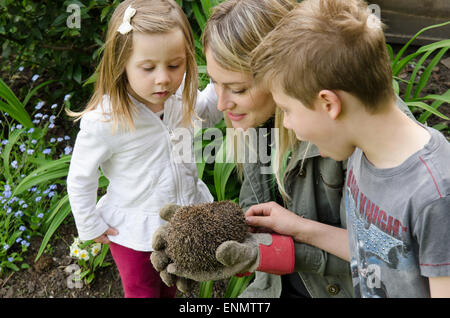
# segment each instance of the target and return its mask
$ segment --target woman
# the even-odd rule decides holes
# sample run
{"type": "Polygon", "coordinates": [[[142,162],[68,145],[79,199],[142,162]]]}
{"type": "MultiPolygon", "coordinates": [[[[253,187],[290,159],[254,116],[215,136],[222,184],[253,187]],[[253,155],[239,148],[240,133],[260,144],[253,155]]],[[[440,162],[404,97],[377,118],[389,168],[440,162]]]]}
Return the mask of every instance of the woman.
{"type": "MultiPolygon", "coordinates": [[[[339,227],[345,227],[345,218],[340,217],[340,204],[345,175],[343,163],[320,157],[316,147],[295,141],[282,127],[282,119],[277,116],[278,126],[274,121],[276,106],[270,94],[262,88],[253,86],[250,66],[251,52],[274,27],[288,11],[294,7],[296,1],[282,0],[227,0],[216,7],[207,24],[203,37],[203,42],[207,63],[207,71],[214,84],[219,99],[218,108],[225,113],[225,118],[235,128],[249,129],[259,127],[270,129],[275,126],[280,129],[280,144],[285,150],[277,154],[273,165],[278,171],[278,187],[273,174],[266,174],[270,163],[242,163],[243,183],[240,194],[240,205],[245,210],[255,204],[271,201],[275,201],[288,209],[304,217],[339,227]],[[291,149],[292,153],[286,171],[280,175],[284,154],[291,149]]],[[[244,292],[243,297],[352,297],[353,291],[348,262],[317,248],[305,244],[295,243],[295,273],[281,276],[258,272],[254,281],[244,292]]]]}

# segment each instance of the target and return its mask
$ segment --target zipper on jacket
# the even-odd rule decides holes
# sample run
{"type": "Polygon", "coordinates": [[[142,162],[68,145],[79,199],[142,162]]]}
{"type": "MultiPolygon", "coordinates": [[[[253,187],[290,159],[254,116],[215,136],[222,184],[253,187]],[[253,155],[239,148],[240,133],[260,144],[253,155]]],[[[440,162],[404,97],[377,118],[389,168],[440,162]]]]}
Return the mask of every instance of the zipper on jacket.
{"type": "MultiPolygon", "coordinates": [[[[179,171],[177,165],[173,162],[172,151],[173,150],[172,141],[174,136],[174,132],[173,131],[169,126],[164,123],[164,120],[161,120],[155,113],[150,110],[144,105],[141,102],[141,105],[151,116],[155,118],[159,125],[161,125],[165,131],[167,131],[166,139],[168,143],[169,149],[169,156],[172,168],[173,173],[174,172],[176,192],[177,198],[179,198],[181,203],[181,205],[186,205],[186,204],[183,197],[180,193],[181,186],[180,183],[180,178],[179,171]]],[[[166,117],[167,119],[167,116],[163,116],[166,117]]]]}

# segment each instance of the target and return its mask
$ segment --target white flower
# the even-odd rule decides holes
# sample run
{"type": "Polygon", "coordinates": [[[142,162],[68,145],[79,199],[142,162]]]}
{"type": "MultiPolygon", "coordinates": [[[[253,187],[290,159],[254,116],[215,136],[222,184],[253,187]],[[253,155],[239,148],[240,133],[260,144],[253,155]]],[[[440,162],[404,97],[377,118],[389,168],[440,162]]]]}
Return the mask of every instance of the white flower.
{"type": "Polygon", "coordinates": [[[33,82],[37,80],[39,77],[39,76],[40,75],[36,74],[34,75],[33,76],[31,80],[33,81],[33,82]]]}
{"type": "Polygon", "coordinates": [[[76,245],[77,246],[81,244],[82,242],[77,236],[76,239],[75,237],[72,245],[76,245]]]}
{"type": "Polygon", "coordinates": [[[79,253],[79,258],[86,261],[89,260],[89,254],[87,250],[81,250],[79,253]]]}
{"type": "Polygon", "coordinates": [[[66,100],[70,99],[71,95],[70,94],[66,94],[64,97],[64,101],[68,101],[66,100]]]}
{"type": "Polygon", "coordinates": [[[95,243],[91,248],[91,254],[94,256],[98,255],[100,253],[101,249],[101,244],[99,243],[95,243]]]}
{"type": "Polygon", "coordinates": [[[70,256],[76,258],[80,258],[80,253],[81,251],[79,247],[77,246],[79,245],[72,245],[70,248],[70,256]]]}

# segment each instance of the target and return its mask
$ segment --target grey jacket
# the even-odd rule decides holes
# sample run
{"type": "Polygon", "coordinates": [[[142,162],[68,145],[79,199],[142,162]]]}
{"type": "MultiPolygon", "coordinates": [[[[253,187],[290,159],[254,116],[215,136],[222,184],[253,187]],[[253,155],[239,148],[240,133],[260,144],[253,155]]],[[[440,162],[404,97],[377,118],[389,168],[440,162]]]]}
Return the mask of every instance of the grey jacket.
{"type": "MultiPolygon", "coordinates": [[[[343,191],[346,174],[346,162],[338,162],[328,158],[322,158],[319,154],[317,147],[312,144],[305,155],[307,143],[303,142],[293,153],[290,159],[297,163],[294,168],[288,174],[285,180],[285,189],[292,199],[285,207],[289,210],[306,218],[346,229],[346,218],[343,191]],[[303,168],[299,169],[302,163],[303,168]]],[[[354,297],[349,263],[337,257],[318,248],[306,244],[295,242],[295,269],[312,297],[354,297]]],[[[258,163],[243,164],[244,179],[240,194],[240,205],[245,211],[252,205],[276,200],[275,194],[278,190],[272,174],[261,174],[264,164],[258,163]]],[[[260,272],[256,272],[255,279],[243,293],[240,297],[276,298],[280,297],[282,286],[280,276],[260,272]]],[[[398,97],[397,104],[409,117],[414,118],[409,110],[402,100],[398,97]]]]}

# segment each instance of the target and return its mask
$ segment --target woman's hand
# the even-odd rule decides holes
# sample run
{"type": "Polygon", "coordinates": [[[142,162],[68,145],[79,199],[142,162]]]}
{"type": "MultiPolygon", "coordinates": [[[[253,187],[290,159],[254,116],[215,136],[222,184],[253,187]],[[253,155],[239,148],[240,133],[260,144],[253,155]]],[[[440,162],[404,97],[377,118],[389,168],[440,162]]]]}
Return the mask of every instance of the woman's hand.
{"type": "Polygon", "coordinates": [[[119,234],[119,232],[115,229],[111,227],[109,227],[102,235],[94,239],[95,242],[97,243],[106,244],[110,244],[111,242],[109,239],[107,235],[111,235],[114,236],[119,234]]]}

